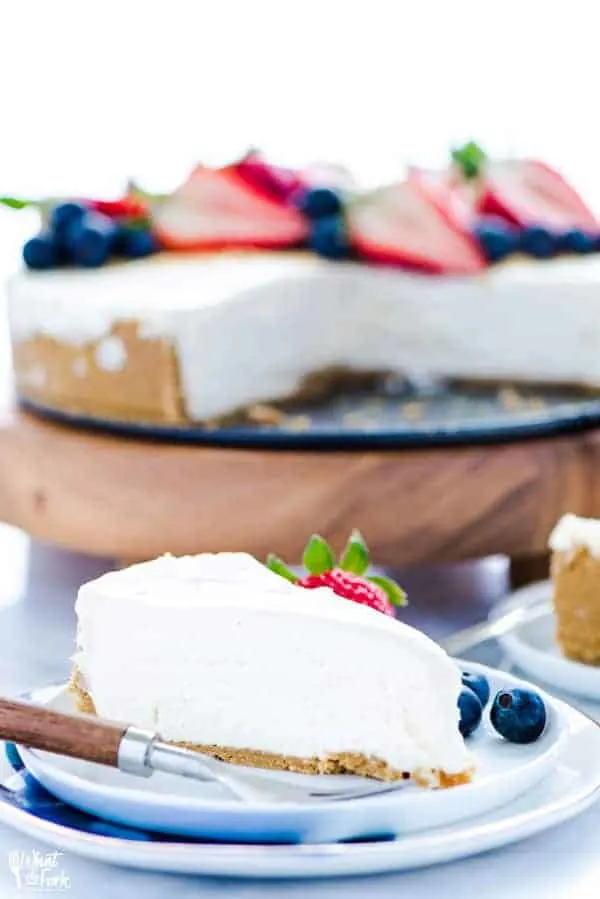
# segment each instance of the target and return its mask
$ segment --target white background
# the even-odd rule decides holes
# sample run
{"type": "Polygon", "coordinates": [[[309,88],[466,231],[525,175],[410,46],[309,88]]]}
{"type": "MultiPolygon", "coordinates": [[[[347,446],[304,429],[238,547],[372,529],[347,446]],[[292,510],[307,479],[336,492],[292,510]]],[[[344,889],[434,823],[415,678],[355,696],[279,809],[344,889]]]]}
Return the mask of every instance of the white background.
{"type": "Polygon", "coordinates": [[[137,175],[150,184],[173,183],[196,158],[208,161],[233,154],[253,142],[285,161],[326,158],[350,163],[367,180],[398,175],[406,159],[434,165],[443,160],[451,143],[474,137],[495,153],[518,151],[540,154],[565,168],[600,199],[598,163],[599,56],[600,12],[594,0],[505,0],[493,3],[488,0],[251,0],[102,0],[3,0],[0,4],[0,80],[1,112],[0,191],[38,193],[81,190],[116,191],[126,176],[137,175]]]}

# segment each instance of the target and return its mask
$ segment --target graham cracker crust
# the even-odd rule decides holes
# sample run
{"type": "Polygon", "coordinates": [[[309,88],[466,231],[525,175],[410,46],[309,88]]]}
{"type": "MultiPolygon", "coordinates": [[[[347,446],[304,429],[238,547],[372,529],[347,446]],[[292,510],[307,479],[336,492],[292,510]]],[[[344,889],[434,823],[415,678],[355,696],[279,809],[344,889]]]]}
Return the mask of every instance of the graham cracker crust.
{"type": "Polygon", "coordinates": [[[551,573],[553,584],[553,599],[557,625],[557,639],[564,654],[569,659],[591,665],[600,665],[600,559],[594,558],[586,548],[579,548],[573,553],[553,553],[551,560],[551,573]]]}
{"type": "MultiPolygon", "coordinates": [[[[388,782],[412,779],[418,786],[447,788],[469,783],[473,774],[472,770],[451,774],[440,770],[405,772],[398,771],[382,760],[374,757],[368,757],[364,754],[343,752],[330,754],[323,758],[306,758],[283,755],[256,750],[225,747],[208,744],[200,744],[184,741],[169,741],[174,744],[190,750],[201,752],[230,763],[245,766],[307,774],[326,774],[331,775],[352,774],[388,782]]],[[[91,697],[84,685],[82,675],[74,665],[69,684],[70,691],[75,695],[78,709],[82,713],[95,715],[96,711],[91,697]]]]}
{"type": "Polygon", "coordinates": [[[17,391],[20,397],[67,413],[98,416],[118,420],[175,423],[186,422],[176,354],[171,342],[163,338],[141,338],[137,321],[124,321],[115,324],[104,337],[81,344],[73,344],[44,335],[13,342],[13,361],[17,391]],[[103,363],[103,351],[108,347],[118,358],[103,363]]]}

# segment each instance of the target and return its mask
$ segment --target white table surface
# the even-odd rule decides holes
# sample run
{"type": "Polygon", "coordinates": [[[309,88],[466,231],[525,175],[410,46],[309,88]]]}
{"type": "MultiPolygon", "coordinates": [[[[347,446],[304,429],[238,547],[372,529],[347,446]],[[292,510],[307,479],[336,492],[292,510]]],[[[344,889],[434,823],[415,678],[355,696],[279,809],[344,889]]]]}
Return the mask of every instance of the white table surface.
{"type": "MultiPolygon", "coordinates": [[[[596,894],[600,880],[600,804],[566,825],[503,850],[462,861],[410,873],[333,881],[254,883],[156,875],[124,870],[89,862],[67,852],[60,861],[72,884],[67,896],[78,899],[122,899],[139,895],[147,899],[174,897],[222,897],[323,899],[330,897],[377,899],[452,897],[471,898],[481,893],[488,899],[515,897],[530,899],[555,899],[596,894]]],[[[0,524],[0,694],[12,694],[67,677],[75,627],[73,603],[77,585],[110,566],[111,562],[73,555],[31,542],[19,531],[0,524]]],[[[485,615],[487,604],[505,588],[505,571],[501,560],[494,560],[486,566],[460,566],[451,573],[443,569],[402,575],[412,600],[408,620],[418,623],[435,636],[485,615]]],[[[0,824],[0,896],[4,899],[20,897],[8,867],[8,851],[42,849],[42,845],[0,824]]]]}

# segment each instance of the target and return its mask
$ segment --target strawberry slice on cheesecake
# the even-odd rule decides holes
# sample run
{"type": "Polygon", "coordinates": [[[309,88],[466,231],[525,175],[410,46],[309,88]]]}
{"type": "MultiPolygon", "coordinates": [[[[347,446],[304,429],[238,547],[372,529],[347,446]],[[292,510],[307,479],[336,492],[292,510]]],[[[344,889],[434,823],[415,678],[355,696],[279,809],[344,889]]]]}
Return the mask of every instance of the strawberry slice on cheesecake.
{"type": "Polygon", "coordinates": [[[212,250],[243,247],[274,249],[291,247],[301,244],[306,237],[308,228],[304,217],[294,207],[286,205],[282,199],[254,184],[246,171],[238,171],[236,166],[214,169],[199,164],[179,189],[156,207],[154,214],[155,232],[162,246],[171,250],[212,250]]]}
{"type": "Polygon", "coordinates": [[[485,267],[485,261],[478,246],[461,217],[449,202],[441,202],[439,185],[434,189],[419,176],[413,173],[407,180],[380,188],[358,199],[348,210],[348,225],[351,242],[359,257],[368,261],[419,269],[433,273],[467,274],[477,272],[485,267]]]}

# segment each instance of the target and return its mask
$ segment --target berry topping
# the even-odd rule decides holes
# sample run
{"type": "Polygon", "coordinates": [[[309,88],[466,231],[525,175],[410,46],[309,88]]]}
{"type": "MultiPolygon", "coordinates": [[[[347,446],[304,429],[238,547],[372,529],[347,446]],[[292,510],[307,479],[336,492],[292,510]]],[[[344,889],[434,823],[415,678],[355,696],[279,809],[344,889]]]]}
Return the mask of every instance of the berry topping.
{"type": "Polygon", "coordinates": [[[339,596],[369,607],[386,615],[394,617],[394,606],[407,604],[404,591],[393,581],[387,577],[375,575],[365,576],[370,564],[368,550],[360,531],[354,530],[337,564],[333,552],[326,541],[318,535],[313,535],[306,546],[303,556],[303,563],[309,573],[299,578],[276,556],[270,555],[267,560],[267,565],[271,570],[295,584],[306,589],[328,587],[339,596]]]}
{"type": "Polygon", "coordinates": [[[159,247],[157,239],[154,235],[148,228],[126,227],[122,227],[119,231],[117,238],[117,248],[119,253],[125,257],[132,259],[145,257],[158,251],[159,247]]]}
{"type": "Polygon", "coordinates": [[[114,219],[136,219],[145,218],[148,214],[148,209],[145,203],[139,198],[131,196],[127,196],[116,200],[86,200],[86,204],[90,209],[114,219]]]}
{"type": "Polygon", "coordinates": [[[499,217],[488,217],[479,221],[474,228],[474,233],[479,242],[486,259],[492,263],[499,262],[517,251],[519,247],[520,235],[518,229],[499,217]]]}
{"type": "Polygon", "coordinates": [[[157,206],[154,216],[155,231],[161,244],[168,249],[179,250],[221,249],[238,247],[281,248],[296,246],[303,242],[307,235],[307,223],[299,211],[272,199],[259,192],[232,168],[216,170],[199,165],[184,184],[173,194],[157,206]]]}
{"type": "Polygon", "coordinates": [[[544,701],[536,692],[519,688],[499,691],[493,701],[490,713],[490,720],[493,727],[503,738],[512,743],[525,744],[531,743],[538,739],[543,732],[546,724],[547,715],[544,701]]]}
{"type": "Polygon", "coordinates": [[[303,190],[303,180],[299,174],[291,170],[270,164],[265,159],[257,150],[251,150],[231,168],[250,186],[267,197],[280,202],[287,203],[294,194],[303,190]]]}
{"type": "Polygon", "coordinates": [[[112,219],[100,213],[94,212],[89,212],[78,222],[73,224],[67,231],[65,243],[66,249],[73,262],[84,267],[97,267],[103,265],[109,258],[115,246],[118,232],[118,228],[112,219]]]}
{"type": "Polygon", "coordinates": [[[339,596],[369,607],[390,616],[394,617],[394,610],[385,591],[376,584],[356,575],[355,575],[336,568],[318,575],[307,575],[298,581],[298,585],[307,589],[313,589],[323,587],[328,587],[339,596]]]}
{"type": "Polygon", "coordinates": [[[470,689],[466,688],[460,691],[458,702],[458,706],[460,714],[459,727],[460,732],[464,738],[469,737],[477,728],[481,722],[482,714],[482,704],[477,695],[470,689]]]}
{"type": "Polygon", "coordinates": [[[309,219],[314,220],[338,215],[342,213],[343,209],[343,204],[342,199],[338,191],[328,187],[312,187],[300,193],[295,201],[297,206],[309,219]]]}
{"type": "Polygon", "coordinates": [[[312,224],[311,232],[308,241],[309,247],[315,251],[319,256],[332,260],[348,258],[350,254],[350,248],[345,221],[341,215],[335,215],[324,218],[316,219],[312,224]]]}
{"type": "Polygon", "coordinates": [[[437,203],[433,201],[430,194],[415,177],[409,181],[390,185],[364,196],[349,206],[347,215],[351,242],[361,258],[370,261],[419,268],[430,272],[469,273],[478,271],[484,267],[485,261],[474,239],[462,230],[460,223],[453,221],[450,210],[442,213],[437,203]]]}
{"type": "Polygon", "coordinates": [[[521,227],[527,227],[541,223],[548,229],[559,232],[574,228],[593,231],[597,229],[597,220],[578,194],[559,173],[543,163],[535,160],[516,160],[488,165],[483,171],[483,188],[481,198],[481,212],[496,214],[521,227]]]}
{"type": "Polygon", "coordinates": [[[83,203],[74,201],[67,201],[57,205],[51,210],[49,218],[49,226],[50,230],[60,235],[65,234],[68,229],[75,225],[80,223],[86,214],[87,208],[83,203]]]}
{"type": "Polygon", "coordinates": [[[28,240],[24,245],[22,253],[24,263],[28,268],[36,270],[43,270],[52,268],[60,264],[61,260],[61,252],[54,235],[48,232],[43,232],[28,240]]]}
{"type": "Polygon", "coordinates": [[[490,698],[490,689],[488,680],[484,675],[470,672],[463,672],[461,677],[463,686],[469,688],[475,693],[484,708],[490,698]]]}
{"type": "Polygon", "coordinates": [[[536,225],[524,229],[521,233],[519,242],[522,252],[539,259],[545,259],[550,258],[557,254],[560,248],[560,240],[558,236],[542,226],[536,225]]]}
{"type": "Polygon", "coordinates": [[[566,252],[580,254],[586,254],[594,252],[598,250],[600,246],[599,238],[598,234],[578,229],[572,229],[562,234],[560,240],[560,249],[566,252]]]}

